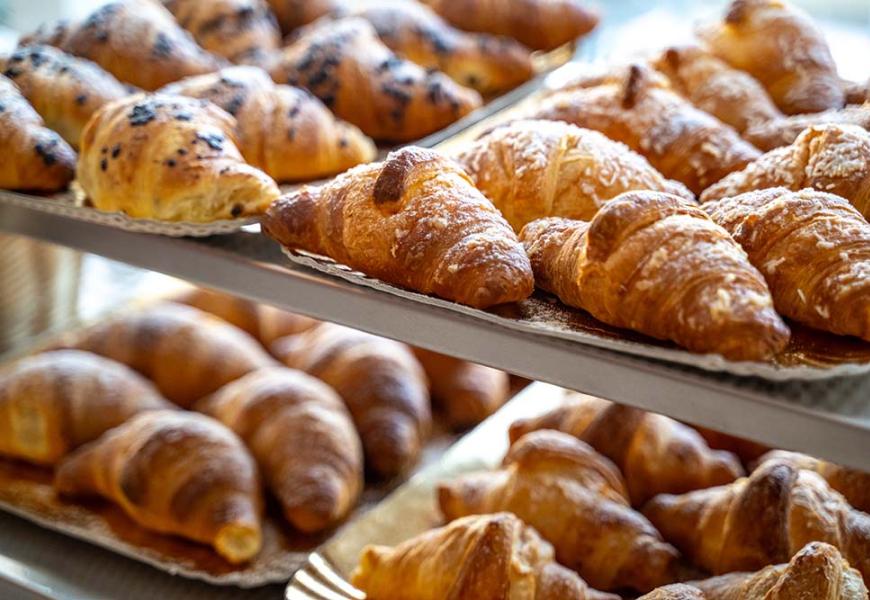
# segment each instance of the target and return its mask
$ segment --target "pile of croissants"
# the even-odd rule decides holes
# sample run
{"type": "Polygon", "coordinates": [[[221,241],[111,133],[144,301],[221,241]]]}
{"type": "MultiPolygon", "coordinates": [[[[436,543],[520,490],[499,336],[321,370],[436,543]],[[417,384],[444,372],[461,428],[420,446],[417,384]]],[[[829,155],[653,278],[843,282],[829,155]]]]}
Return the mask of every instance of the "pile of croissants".
{"type": "Polygon", "coordinates": [[[54,488],[63,497],[101,497],[118,504],[133,521],[148,529],[210,545],[231,564],[252,560],[262,547],[263,487],[276,499],[287,522],[302,534],[313,534],[336,526],[356,507],[366,477],[382,480],[406,474],[416,465],[432,423],[430,399],[443,423],[458,430],[473,426],[494,412],[508,399],[509,383],[506,373],[381,338],[202,289],[193,289],[167,302],[128,311],[63,337],[44,352],[25,357],[0,369],[0,456],[55,469],[54,488]]]}
{"type": "Polygon", "coordinates": [[[515,422],[510,429],[511,446],[499,469],[468,474],[441,483],[437,490],[438,505],[448,524],[393,547],[371,546],[364,549],[352,581],[372,600],[466,599],[521,600],[619,600],[621,594],[653,600],[867,600],[870,577],[870,513],[870,475],[794,452],[767,449],[751,442],[688,426],[661,415],[573,393],[559,407],[541,416],[515,422]]]}
{"type": "Polygon", "coordinates": [[[870,106],[867,87],[842,81],[822,33],[806,13],[782,0],[734,0],[723,19],[699,29],[699,45],[671,48],[647,60],[582,73],[511,110],[473,141],[451,143],[451,156],[411,146],[395,151],[382,163],[359,166],[320,186],[307,186],[281,197],[268,208],[262,229],[283,246],[324,255],[385,282],[480,309],[523,300],[538,288],[612,326],[635,331],[694,351],[740,361],[771,361],[788,346],[792,332],[784,319],[834,334],[870,340],[870,106]]]}
{"type": "Polygon", "coordinates": [[[82,20],[49,24],[22,38],[16,51],[0,58],[0,142],[7,152],[0,170],[0,188],[44,192],[63,190],[75,176],[91,207],[136,217],[172,221],[205,222],[260,214],[280,193],[275,183],[307,181],[330,176],[376,158],[374,142],[409,142],[439,130],[481,106],[483,98],[510,90],[534,76],[532,52],[566,45],[594,28],[599,18],[575,0],[496,3],[469,0],[120,0],[107,3],[82,20]]]}

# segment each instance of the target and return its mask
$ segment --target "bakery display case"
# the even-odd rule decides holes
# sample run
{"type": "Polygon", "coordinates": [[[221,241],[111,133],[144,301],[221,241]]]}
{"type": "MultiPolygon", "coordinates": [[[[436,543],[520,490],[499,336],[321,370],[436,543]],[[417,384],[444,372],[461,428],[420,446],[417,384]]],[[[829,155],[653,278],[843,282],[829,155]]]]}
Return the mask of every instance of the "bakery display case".
{"type": "Polygon", "coordinates": [[[0,352],[0,531],[0,598],[271,598],[337,600],[474,597],[499,587],[503,597],[580,598],[762,598],[769,589],[830,589],[831,599],[866,598],[870,548],[870,324],[869,134],[870,14],[863,2],[694,1],[609,3],[593,11],[580,1],[505,3],[482,15],[471,0],[263,1],[125,0],[102,6],[56,6],[71,22],[35,28],[55,15],[12,10],[11,24],[28,33],[0,59],[0,135],[9,161],[0,171],[0,352]],[[58,413],[30,404],[36,396],[66,408],[58,413]],[[805,523],[808,533],[777,526],[777,519],[805,523]],[[111,394],[90,380],[117,377],[111,394]],[[759,520],[756,534],[735,526],[759,520]],[[807,563],[827,565],[820,580],[807,563]]]}

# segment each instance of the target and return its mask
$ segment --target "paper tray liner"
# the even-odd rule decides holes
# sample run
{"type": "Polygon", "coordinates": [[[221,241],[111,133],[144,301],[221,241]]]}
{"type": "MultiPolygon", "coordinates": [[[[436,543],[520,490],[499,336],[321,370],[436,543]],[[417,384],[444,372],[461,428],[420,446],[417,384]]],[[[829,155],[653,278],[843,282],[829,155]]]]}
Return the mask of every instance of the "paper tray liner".
{"type": "Polygon", "coordinates": [[[669,343],[603,324],[584,311],[565,306],[554,297],[539,291],[527,300],[486,310],[482,310],[401,288],[370,277],[326,257],[303,251],[281,248],[292,262],[344,280],[417,302],[445,309],[513,330],[533,335],[578,342],[595,347],[702,369],[742,376],[754,376],[774,381],[815,380],[870,374],[870,344],[859,339],[829,334],[791,323],[793,335],[788,347],[770,363],[730,361],[719,355],[692,353],[669,343]]]}

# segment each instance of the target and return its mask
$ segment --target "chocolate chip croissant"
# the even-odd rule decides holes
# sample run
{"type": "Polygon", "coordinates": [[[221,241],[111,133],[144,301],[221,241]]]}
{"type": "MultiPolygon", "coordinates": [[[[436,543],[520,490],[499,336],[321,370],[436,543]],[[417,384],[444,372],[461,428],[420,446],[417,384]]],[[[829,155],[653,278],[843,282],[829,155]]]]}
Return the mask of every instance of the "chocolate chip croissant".
{"type": "Polygon", "coordinates": [[[132,217],[172,221],[205,222],[260,214],[279,194],[277,184],[263,172],[245,163],[236,143],[235,120],[219,108],[205,101],[164,94],[139,94],[104,106],[87,125],[81,140],[81,157],[77,170],[78,180],[91,205],[101,210],[122,212],[132,217]]]}
{"type": "Polygon", "coordinates": [[[732,0],[722,21],[701,26],[697,32],[702,41],[718,56],[736,68],[747,71],[763,84],[781,110],[787,114],[811,113],[844,106],[845,97],[837,68],[823,34],[807,13],[784,0],[732,0]]]}
{"type": "Polygon", "coordinates": [[[344,171],[351,167],[373,160],[376,154],[374,143],[354,126],[336,119],[320,101],[303,89],[274,84],[265,71],[253,66],[234,66],[213,73],[184,79],[161,89],[161,93],[183,95],[210,101],[236,118],[240,150],[248,163],[262,170],[279,182],[287,182],[318,179],[344,171]]]}
{"type": "Polygon", "coordinates": [[[124,0],[107,3],[95,10],[85,20],[74,22],[62,21],[22,38],[22,45],[39,43],[55,46],[71,54],[91,60],[120,80],[150,91],[184,77],[214,71],[222,66],[222,61],[199,47],[190,35],[182,29],[167,10],[154,0],[124,0]]]}
{"type": "Polygon", "coordinates": [[[51,192],[64,189],[73,178],[76,164],[76,153],[60,135],[46,127],[43,120],[23,96],[15,84],[5,76],[0,75],[0,147],[4,148],[4,156],[0,164],[0,188],[6,189],[51,192]]]}
{"type": "Polygon", "coordinates": [[[441,510],[448,520],[468,515],[510,511],[540,532],[554,547],[557,560],[578,572],[590,585],[603,590],[630,588],[642,592],[673,582],[678,552],[662,540],[658,532],[645,518],[630,508],[624,483],[616,467],[586,444],[568,435],[554,431],[538,431],[527,434],[512,445],[501,469],[491,472],[472,473],[440,485],[438,491],[441,510]]]}
{"type": "Polygon", "coordinates": [[[266,484],[276,497],[288,522],[305,533],[315,533],[334,525],[342,519],[354,508],[362,490],[363,462],[361,443],[345,405],[333,389],[318,380],[299,371],[278,367],[257,370],[228,384],[197,404],[197,409],[219,420],[243,439],[257,461],[266,484]]]}
{"type": "Polygon", "coordinates": [[[17,48],[12,54],[0,58],[0,71],[13,80],[27,100],[45,121],[46,126],[57,132],[74,148],[78,147],[83,129],[93,114],[104,105],[128,95],[126,88],[111,75],[92,62],[72,56],[50,46],[32,45],[17,48]]]}
{"type": "Polygon", "coordinates": [[[598,132],[559,122],[521,119],[495,128],[460,150],[456,158],[478,187],[505,217],[517,232],[530,221],[546,217],[559,217],[590,220],[606,202],[629,190],[652,190],[670,193],[694,202],[693,194],[680,183],[666,179],[641,156],[620,143],[612,141],[598,132]]]}
{"type": "Polygon", "coordinates": [[[510,438],[513,443],[529,432],[545,429],[562,431],[588,443],[600,453],[614,461],[624,476],[632,505],[639,506],[659,493],[681,493],[732,482],[745,473],[736,456],[727,452],[711,450],[698,433],[691,428],[668,417],[581,394],[572,394],[563,405],[536,418],[517,421],[510,426],[510,438]]]}
{"type": "Polygon", "coordinates": [[[306,187],[282,197],[270,207],[263,221],[263,232],[285,246],[319,253],[384,281],[479,308],[526,299],[532,292],[533,280],[529,262],[510,226],[492,205],[475,187],[458,165],[435,151],[408,146],[390,154],[383,163],[358,167],[319,187],[306,187]]]}
{"type": "Polygon", "coordinates": [[[703,206],[713,220],[727,230],[744,249],[750,260],[766,278],[778,312],[787,317],[816,328],[843,335],[853,335],[870,341],[870,226],[864,217],[844,199],[834,195],[809,189],[794,193],[782,187],[743,194],[708,203],[703,206]]]}
{"type": "Polygon", "coordinates": [[[73,350],[59,350],[24,358],[9,365],[0,372],[0,454],[38,464],[53,465],[74,449],[97,438],[106,431],[122,423],[139,412],[167,408],[172,406],[162,398],[152,384],[126,366],[90,353],[73,350]]]}
{"type": "Polygon", "coordinates": [[[170,11],[181,26],[192,34],[197,43],[205,50],[234,62],[255,64],[267,58],[268,54],[279,48],[281,44],[281,36],[277,21],[268,6],[265,0],[162,0],[164,6],[170,11]]]}
{"type": "Polygon", "coordinates": [[[295,40],[281,51],[268,70],[275,81],[306,88],[327,105],[337,116],[358,126],[363,132],[377,140],[400,142],[418,139],[445,127],[479,107],[483,101],[476,91],[461,86],[442,73],[427,71],[415,64],[400,58],[380,42],[373,27],[364,19],[351,18],[315,23],[300,32],[295,40]]]}
{"type": "Polygon", "coordinates": [[[129,517],[141,526],[158,532],[177,535],[212,546],[223,558],[232,563],[247,562],[259,552],[262,542],[261,523],[262,501],[259,476],[255,462],[239,438],[216,420],[187,411],[152,411],[137,415],[93,442],[82,447],[64,460],[56,472],[54,486],[60,494],[70,497],[99,496],[118,504],[129,517]]]}
{"type": "Polygon", "coordinates": [[[619,597],[592,590],[575,574],[554,562],[552,546],[541,539],[536,532],[511,513],[498,513],[492,515],[472,516],[456,520],[444,527],[426,532],[395,547],[367,546],[352,577],[353,584],[365,592],[370,600],[526,600],[615,600],[619,597]]]}
{"type": "Polygon", "coordinates": [[[633,150],[645,156],[653,166],[667,178],[681,181],[696,195],[730,173],[741,169],[760,155],[759,151],[740,138],[735,130],[694,106],[668,86],[664,79],[645,66],[633,64],[600,78],[587,81],[581,85],[552,94],[525,114],[526,118],[565,121],[582,127],[599,131],[611,139],[625,143],[633,150]]]}
{"type": "Polygon", "coordinates": [[[537,286],[558,296],[565,304],[585,310],[606,324],[631,329],[656,338],[673,341],[694,352],[716,353],[733,360],[767,360],[785,348],[791,333],[774,309],[771,294],[763,278],[728,232],[681,198],[658,192],[628,192],[605,204],[590,223],[557,218],[543,219],[527,224],[520,235],[531,260],[537,286]]]}

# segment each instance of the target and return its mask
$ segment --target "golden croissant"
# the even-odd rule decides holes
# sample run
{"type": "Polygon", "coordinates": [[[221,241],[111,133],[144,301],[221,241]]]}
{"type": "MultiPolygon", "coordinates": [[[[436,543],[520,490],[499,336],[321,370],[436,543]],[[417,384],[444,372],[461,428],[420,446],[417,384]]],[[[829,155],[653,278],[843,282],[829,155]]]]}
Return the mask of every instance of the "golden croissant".
{"type": "Polygon", "coordinates": [[[870,474],[859,470],[826,461],[803,454],[781,450],[774,450],[765,454],[758,459],[757,464],[762,465],[769,462],[790,464],[795,467],[816,472],[825,479],[832,489],[842,494],[847,501],[855,508],[866,513],[870,513],[870,474]]]}
{"type": "Polygon", "coordinates": [[[722,21],[700,27],[697,34],[712,52],[736,68],[748,72],[762,83],[781,110],[787,114],[812,113],[843,106],[845,98],[835,63],[823,34],[807,13],[784,0],[732,0],[722,21]]]}
{"type": "Polygon", "coordinates": [[[166,398],[185,408],[224,385],[252,371],[277,364],[256,341],[242,331],[215,317],[189,306],[166,303],[109,318],[63,340],[62,345],[89,351],[123,363],[151,379],[166,398]]]}
{"type": "Polygon", "coordinates": [[[705,204],[704,209],[742,245],[751,261],[767,279],[778,313],[816,328],[843,335],[851,335],[870,340],[870,279],[867,275],[870,268],[870,226],[862,215],[844,199],[832,194],[806,189],[799,192],[792,192],[783,188],[774,188],[740,195],[705,204]]]}
{"type": "Polygon", "coordinates": [[[593,218],[602,205],[625,191],[636,190],[652,190],[670,193],[694,202],[693,194],[680,183],[668,180],[652,167],[645,158],[620,143],[612,141],[598,132],[559,122],[534,120],[520,120],[495,128],[460,150],[456,158],[478,187],[505,217],[517,232],[530,221],[546,217],[561,217],[585,220],[593,218]]]}
{"type": "Polygon", "coordinates": [[[153,90],[183,77],[214,71],[224,65],[221,60],[202,49],[163,6],[153,0],[125,0],[106,3],[83,20],[74,22],[61,21],[22,38],[22,46],[38,43],[55,46],[71,54],[93,61],[120,80],[146,90],[153,90]]]}
{"type": "Polygon", "coordinates": [[[280,367],[256,371],[228,384],[196,405],[197,409],[219,420],[243,439],[257,461],[266,484],[279,501],[285,517],[294,527],[306,533],[316,533],[335,524],[346,516],[355,506],[362,488],[363,462],[361,443],[345,405],[333,389],[316,379],[301,372],[280,367]]]}
{"type": "Polygon", "coordinates": [[[500,0],[422,0],[449,22],[462,29],[512,37],[531,48],[539,50],[551,50],[571,42],[588,33],[598,25],[599,15],[585,6],[581,0],[514,0],[507,2],[500,0]]]}
{"type": "Polygon", "coordinates": [[[853,125],[870,131],[870,101],[863,104],[847,106],[841,109],[833,109],[819,113],[803,114],[780,118],[756,125],[745,131],[744,137],[757,147],[763,150],[770,150],[791,144],[807,129],[814,126],[835,124],[842,125],[853,125]]]}
{"type": "Polygon", "coordinates": [[[513,443],[527,433],[542,429],[553,429],[567,433],[590,444],[597,451],[612,460],[621,471],[625,479],[632,504],[637,507],[659,493],[681,493],[731,482],[745,473],[736,457],[730,453],[711,450],[697,432],[691,428],[665,416],[581,394],[572,394],[563,405],[539,417],[517,421],[510,427],[510,438],[513,443]]]}
{"type": "Polygon", "coordinates": [[[240,152],[249,164],[262,170],[279,182],[310,180],[336,174],[356,165],[374,160],[376,153],[375,144],[355,127],[335,118],[321,102],[302,89],[274,84],[265,71],[253,66],[235,66],[213,73],[185,79],[162,88],[161,93],[189,96],[212,102],[236,118],[240,152]]]}
{"type": "Polygon", "coordinates": [[[734,173],[707,189],[700,198],[704,202],[731,197],[747,192],[769,188],[782,187],[795,191],[811,188],[846,198],[866,217],[870,216],[870,132],[852,125],[827,124],[811,127],[799,135],[792,145],[770,151],[748,165],[743,170],[734,173]]]}
{"type": "MultiPolygon", "coordinates": [[[[761,126],[783,116],[761,84],[749,74],[734,68],[701,47],[690,45],[669,47],[652,61],[652,66],[667,77],[674,90],[687,99],[698,108],[712,115],[742,134],[753,126],[761,126]]],[[[750,136],[749,141],[755,142],[750,136]]]]}
{"type": "Polygon", "coordinates": [[[588,81],[581,85],[551,94],[524,115],[528,118],[561,121],[599,131],[611,139],[624,143],[647,158],[652,166],[668,178],[680,181],[697,194],[730,173],[741,169],[760,155],[759,151],[740,138],[737,132],[679,95],[648,67],[632,64],[600,79],[588,81]]]}
{"type": "Polygon", "coordinates": [[[483,101],[477,92],[459,85],[442,73],[425,69],[396,55],[379,40],[373,27],[361,18],[350,17],[332,21],[318,22],[306,28],[274,58],[269,70],[274,81],[306,88],[339,117],[355,125],[368,135],[380,141],[405,142],[421,138],[445,127],[479,107],[483,101]]]}
{"type": "Polygon", "coordinates": [[[427,6],[404,0],[369,0],[362,2],[349,2],[347,8],[339,13],[362,17],[372,24],[382,42],[399,55],[427,69],[440,70],[457,82],[486,95],[493,95],[507,91],[530,79],[534,73],[530,51],[513,39],[485,34],[464,32],[451,26],[427,6]]]}
{"type": "Polygon", "coordinates": [[[245,163],[237,147],[234,118],[210,103],[179,96],[154,94],[134,96],[106,105],[95,114],[84,131],[81,141],[81,156],[77,170],[78,180],[90,203],[99,210],[122,212],[132,217],[175,221],[202,222],[258,215],[280,194],[275,182],[263,172],[245,163]]]}
{"type": "Polygon", "coordinates": [[[332,324],[325,323],[298,335],[278,340],[273,346],[273,352],[289,367],[301,370],[322,380],[336,390],[348,407],[363,443],[367,468],[380,476],[391,477],[407,471],[416,464],[431,425],[431,415],[425,375],[408,347],[401,343],[332,324]]]}
{"type": "Polygon", "coordinates": [[[456,163],[434,151],[413,147],[407,147],[390,154],[383,163],[358,167],[319,187],[306,187],[282,197],[269,208],[263,221],[263,231],[284,246],[322,254],[383,281],[478,308],[527,299],[533,290],[533,278],[528,259],[510,226],[456,163]]]}
{"type": "Polygon", "coordinates": [[[716,353],[732,360],[768,360],[785,347],[791,334],[776,312],[764,278],[748,261],[744,252],[725,230],[705,216],[704,212],[675,196],[654,192],[628,192],[605,204],[590,223],[554,218],[530,222],[520,235],[530,257],[537,286],[556,295],[564,303],[584,310],[608,325],[630,329],[664,340],[670,340],[694,352],[716,353]]]}
{"type": "Polygon", "coordinates": [[[825,542],[837,547],[843,555],[865,578],[870,576],[870,515],[854,509],[816,473],[787,464],[772,462],[761,466],[748,477],[727,485],[692,492],[682,495],[660,494],[648,503],[643,512],[662,533],[664,537],[675,545],[697,566],[717,574],[760,569],[767,565],[786,562],[806,544],[813,541],[825,542]]]}
{"type": "Polygon", "coordinates": [[[426,373],[429,383],[433,403],[451,427],[461,429],[475,426],[497,411],[508,398],[510,382],[507,373],[492,368],[419,348],[414,348],[414,353],[426,373]]]}
{"type": "Polygon", "coordinates": [[[281,33],[276,19],[269,8],[265,0],[211,0],[204,2],[200,0],[162,0],[164,6],[170,11],[181,26],[192,34],[197,43],[206,50],[214,54],[238,63],[256,63],[263,60],[281,45],[281,33]]]}
{"type": "Polygon", "coordinates": [[[540,538],[537,532],[512,514],[506,513],[465,517],[440,528],[423,533],[392,548],[381,546],[368,546],[363,550],[358,567],[353,574],[352,583],[364,592],[369,600],[614,600],[619,597],[592,590],[574,573],[554,562],[552,546],[540,538]]]}
{"type": "Polygon", "coordinates": [[[788,563],[768,566],[758,572],[746,573],[732,573],[709,579],[663,587],[644,596],[638,600],[845,600],[867,600],[868,593],[860,574],[852,568],[835,547],[825,543],[811,542],[801,549],[788,563]]]}
{"type": "Polygon", "coordinates": [[[24,358],[9,365],[0,372],[0,454],[38,464],[53,465],[74,449],[97,438],[104,432],[122,423],[139,412],[170,407],[150,382],[123,365],[90,353],[73,350],[58,350],[24,358]]]}
{"type": "Polygon", "coordinates": [[[511,512],[536,529],[554,546],[557,560],[578,572],[590,585],[603,590],[629,588],[643,592],[674,581],[678,551],[662,540],[658,532],[644,517],[629,507],[624,483],[616,467],[586,444],[568,435],[554,431],[536,431],[523,437],[513,444],[500,470],[470,474],[442,484],[438,489],[440,509],[448,520],[472,514],[483,514],[505,511],[511,512]]]}
{"type": "Polygon", "coordinates": [[[744,465],[748,465],[753,462],[772,449],[771,448],[757,442],[703,427],[693,425],[692,427],[698,432],[711,448],[728,451],[738,456],[744,465]]]}
{"type": "Polygon", "coordinates": [[[256,464],[239,438],[215,419],[185,411],[151,411],[136,416],[68,456],[59,466],[55,476],[55,489],[64,496],[99,496],[118,504],[129,517],[143,527],[158,532],[177,535],[212,546],[224,558],[233,564],[248,561],[258,553],[262,544],[261,524],[262,500],[256,464]]]}
{"type": "Polygon", "coordinates": [[[55,132],[46,127],[43,120],[23,96],[15,84],[5,76],[0,75],[0,145],[4,150],[3,160],[0,164],[0,188],[4,189],[52,192],[66,188],[74,176],[76,157],[75,151],[55,132]]]}
{"type": "Polygon", "coordinates": [[[78,147],[83,129],[93,114],[104,105],[129,95],[126,88],[111,75],[92,62],[74,57],[50,46],[35,45],[20,47],[6,57],[0,57],[0,70],[15,82],[22,94],[45,121],[46,126],[60,134],[73,147],[78,147]]]}
{"type": "Polygon", "coordinates": [[[287,312],[269,305],[259,304],[243,298],[232,296],[212,290],[201,288],[193,288],[171,298],[174,303],[185,304],[214,315],[241,329],[259,341],[268,349],[273,342],[283,337],[298,334],[317,325],[318,321],[302,315],[287,312]]]}

